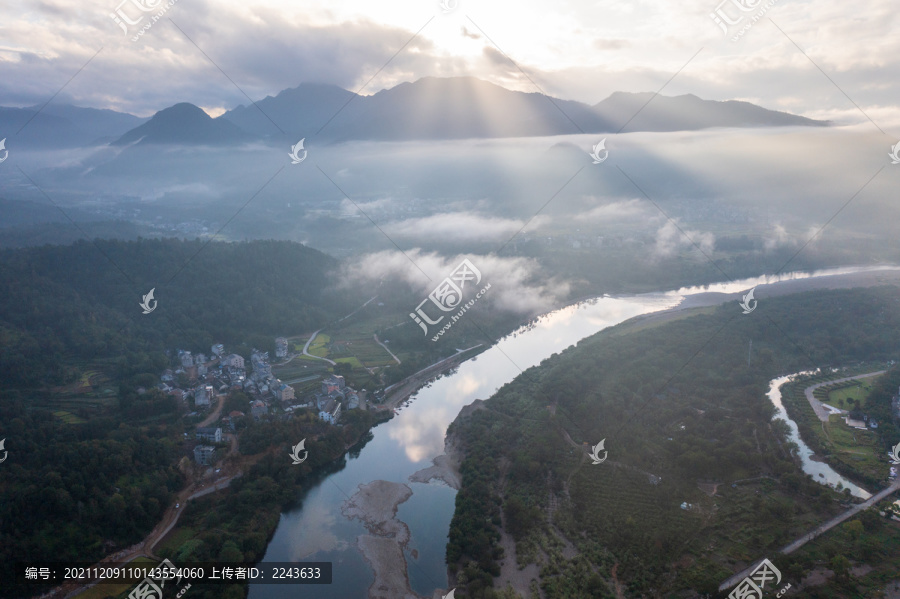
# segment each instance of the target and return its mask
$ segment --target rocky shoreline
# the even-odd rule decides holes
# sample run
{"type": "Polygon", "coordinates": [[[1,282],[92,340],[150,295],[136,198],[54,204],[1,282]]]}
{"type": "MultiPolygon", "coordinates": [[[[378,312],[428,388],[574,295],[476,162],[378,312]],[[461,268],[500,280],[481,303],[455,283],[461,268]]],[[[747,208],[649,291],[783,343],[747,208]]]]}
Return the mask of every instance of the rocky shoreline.
{"type": "Polygon", "coordinates": [[[358,491],[341,506],[342,514],[349,519],[360,519],[370,534],[357,537],[357,544],[366,561],[374,569],[375,579],[367,592],[370,599],[420,599],[411,589],[403,551],[411,538],[407,525],[396,518],[398,507],[412,495],[412,490],[404,484],[378,480],[358,487],[358,491]]]}

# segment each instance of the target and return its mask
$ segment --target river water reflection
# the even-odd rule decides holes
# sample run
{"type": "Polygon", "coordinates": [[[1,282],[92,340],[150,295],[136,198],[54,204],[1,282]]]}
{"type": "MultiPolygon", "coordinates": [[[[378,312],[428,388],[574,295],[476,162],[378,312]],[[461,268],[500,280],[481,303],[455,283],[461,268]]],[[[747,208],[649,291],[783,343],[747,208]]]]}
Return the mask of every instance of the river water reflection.
{"type": "MultiPolygon", "coordinates": [[[[340,512],[341,503],[356,492],[358,485],[381,479],[409,485],[414,495],[399,507],[398,518],[409,526],[411,537],[406,558],[412,590],[430,598],[436,588],[447,588],[445,550],[456,491],[440,483],[409,483],[408,476],[431,465],[431,460],[442,453],[445,431],[463,407],[476,399],[486,399],[525,369],[599,331],[636,316],[672,308],[688,297],[710,292],[733,293],[766,283],[854,272],[866,269],[842,269],[817,273],[788,273],[776,278],[766,277],[674,291],[615,297],[606,296],[551,312],[503,339],[477,357],[461,364],[456,371],[419,390],[394,419],[373,429],[373,438],[356,457],[348,457],[344,469],[326,476],[302,497],[302,507],[283,513],[263,562],[333,561],[333,585],[250,585],[249,599],[313,598],[320,599],[364,598],[375,576],[356,546],[356,537],[367,532],[360,522],[347,520],[340,512]]],[[[825,465],[812,463],[811,469],[825,465]]],[[[723,297],[709,303],[723,302],[723,297]]]]}
{"type": "Polygon", "coordinates": [[[813,451],[806,445],[800,436],[797,424],[788,417],[782,402],[781,387],[795,376],[815,373],[807,371],[773,379],[770,383],[770,389],[768,395],[778,411],[775,417],[786,421],[790,429],[789,440],[798,445],[798,454],[801,460],[803,472],[810,475],[818,482],[836,487],[839,482],[843,488],[849,488],[852,495],[865,499],[871,498],[871,493],[853,483],[835,471],[826,463],[812,460],[813,451]]]}

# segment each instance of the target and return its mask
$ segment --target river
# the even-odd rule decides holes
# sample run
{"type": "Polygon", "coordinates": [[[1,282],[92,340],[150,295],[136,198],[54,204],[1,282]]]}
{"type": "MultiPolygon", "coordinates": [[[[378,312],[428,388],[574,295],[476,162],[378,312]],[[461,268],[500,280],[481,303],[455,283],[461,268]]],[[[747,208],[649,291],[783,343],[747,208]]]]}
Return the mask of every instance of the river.
{"type": "MultiPolygon", "coordinates": [[[[341,504],[356,492],[358,485],[381,479],[409,485],[414,494],[398,508],[397,518],[407,524],[412,535],[406,553],[411,588],[418,594],[431,598],[435,589],[447,587],[445,551],[456,491],[440,482],[425,484],[408,482],[408,476],[430,465],[433,458],[443,453],[444,432],[463,407],[476,399],[486,399],[525,369],[599,331],[640,315],[654,313],[683,305],[714,305],[733,298],[726,296],[760,285],[772,295],[810,288],[832,286],[839,277],[829,275],[885,273],[895,278],[900,269],[892,268],[867,269],[849,268],[809,273],[794,273],[670,291],[617,297],[606,296],[550,312],[509,335],[478,356],[461,364],[455,371],[419,390],[394,419],[373,429],[373,437],[356,456],[347,456],[345,468],[323,477],[302,498],[302,507],[283,513],[263,562],[333,561],[333,583],[329,585],[250,585],[249,599],[313,598],[320,599],[365,598],[375,576],[356,546],[356,537],[367,532],[361,523],[341,515],[341,504]],[[804,287],[789,288],[795,281],[808,280],[804,287]]],[[[828,475],[828,483],[842,479],[836,473],[828,475]]],[[[767,294],[756,293],[761,305],[767,294]]],[[[802,456],[805,470],[808,458],[802,456]]],[[[810,461],[816,467],[827,466],[810,461]]]]}
{"type": "Polygon", "coordinates": [[[789,440],[799,445],[797,453],[801,460],[803,472],[810,475],[818,482],[836,487],[839,482],[843,488],[849,488],[852,495],[865,499],[871,498],[871,494],[838,473],[826,463],[810,459],[814,453],[805,443],[800,436],[797,423],[789,418],[782,402],[781,387],[796,376],[814,374],[812,370],[791,375],[779,377],[770,381],[770,389],[767,395],[773,403],[778,411],[776,418],[786,421],[790,429],[789,440]]]}

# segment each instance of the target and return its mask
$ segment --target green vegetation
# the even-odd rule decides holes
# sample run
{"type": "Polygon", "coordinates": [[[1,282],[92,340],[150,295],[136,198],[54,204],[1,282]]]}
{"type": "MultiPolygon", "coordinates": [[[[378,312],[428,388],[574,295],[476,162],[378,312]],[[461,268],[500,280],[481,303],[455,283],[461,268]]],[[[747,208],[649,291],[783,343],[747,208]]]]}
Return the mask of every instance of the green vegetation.
{"type": "MultiPolygon", "coordinates": [[[[343,415],[344,427],[335,427],[321,423],[309,412],[287,421],[251,422],[240,438],[242,453],[254,453],[273,447],[278,448],[273,452],[267,452],[244,476],[234,479],[226,490],[196,499],[187,504],[177,527],[157,549],[157,553],[178,565],[194,562],[260,561],[277,526],[281,511],[296,504],[298,493],[312,485],[321,477],[344,468],[346,448],[371,439],[370,428],[390,415],[353,410],[343,415]],[[305,437],[309,458],[297,467],[285,458],[292,443],[305,437]]],[[[246,596],[245,585],[222,586],[197,584],[191,587],[191,596],[200,599],[219,599],[223,594],[234,593],[238,598],[246,596]]]]}
{"type": "MultiPolygon", "coordinates": [[[[141,425],[123,422],[120,417],[96,417],[75,426],[56,418],[47,410],[30,407],[16,392],[8,392],[0,403],[0,438],[5,438],[8,454],[0,481],[0,543],[0,580],[6,596],[19,596],[27,592],[13,584],[11,568],[17,561],[92,561],[104,557],[112,547],[124,547],[136,543],[154,527],[184,480],[174,465],[181,453],[177,440],[181,429],[170,424],[141,425]]],[[[37,587],[26,587],[30,593],[37,587]]]]}
{"type": "Polygon", "coordinates": [[[900,524],[883,517],[876,506],[809,543],[792,555],[779,557],[778,562],[783,574],[788,575],[796,588],[796,582],[802,580],[804,585],[797,589],[803,596],[812,599],[850,599],[883,597],[882,590],[895,580],[900,569],[900,524]],[[811,572],[827,573],[827,569],[835,574],[828,579],[827,584],[822,584],[822,577],[810,578],[811,572]]]}
{"type": "MultiPolygon", "coordinates": [[[[78,599],[104,599],[121,595],[126,596],[129,591],[135,586],[131,583],[124,583],[120,584],[98,584],[77,595],[78,599]]],[[[156,566],[159,562],[148,558],[140,557],[129,562],[129,565],[136,567],[144,566],[149,567],[156,566]]]]}
{"type": "MultiPolygon", "coordinates": [[[[719,583],[757,558],[775,555],[778,549],[842,510],[846,497],[804,476],[786,438],[787,426],[772,419],[774,408],[765,396],[769,380],[783,374],[862,361],[888,360],[900,354],[900,313],[896,287],[827,291],[768,299],[762,311],[744,317],[730,304],[691,317],[623,333],[628,324],[597,334],[517,377],[449,430],[464,445],[463,481],[450,531],[447,563],[458,579],[457,597],[488,598],[499,596],[492,587],[503,552],[497,544],[502,518],[515,539],[520,565],[538,563],[542,590],[549,599],[614,597],[613,571],[628,595],[649,594],[668,596],[690,591],[715,595],[719,583]],[[593,445],[604,438],[609,460],[593,466],[583,453],[583,442],[593,445]],[[747,341],[752,338],[754,353],[748,369],[747,341]],[[576,551],[564,558],[567,543],[576,551]]],[[[871,412],[886,423],[890,402],[873,390],[871,412]]],[[[900,368],[893,369],[885,380],[900,378],[900,368]]]]}
{"type": "Polygon", "coordinates": [[[811,376],[800,377],[797,381],[785,385],[782,390],[783,402],[791,418],[797,422],[800,432],[808,446],[827,461],[838,472],[854,479],[868,487],[884,486],[889,471],[884,455],[892,446],[900,441],[900,429],[894,424],[890,413],[891,399],[900,384],[900,373],[895,369],[875,379],[864,379],[869,391],[863,392],[858,382],[838,383],[821,387],[814,392],[815,397],[836,407],[842,407],[837,400],[845,399],[844,409],[858,409],[878,422],[878,430],[860,430],[847,426],[842,416],[831,415],[828,423],[822,423],[815,414],[805,396],[804,390],[815,384],[885,369],[885,364],[867,363],[836,372],[827,371],[811,376]],[[845,400],[851,397],[859,401],[851,405],[845,400]]]}
{"type": "Polygon", "coordinates": [[[274,336],[311,330],[354,309],[355,293],[331,289],[329,274],[340,266],[335,259],[296,243],[267,241],[232,243],[146,239],[133,242],[110,241],[78,242],[72,245],[0,251],[0,369],[4,374],[4,387],[34,387],[47,383],[63,385],[87,381],[93,368],[79,364],[79,360],[115,359],[116,368],[105,373],[116,377],[148,372],[158,375],[154,354],[177,347],[206,351],[213,342],[222,342],[248,358],[250,346],[274,352],[274,336]],[[158,309],[144,316],[137,303],[153,287],[158,309]]]}
{"type": "Polygon", "coordinates": [[[320,332],[310,344],[308,349],[308,353],[314,356],[321,357],[328,357],[328,351],[327,346],[330,341],[330,337],[320,332]]]}

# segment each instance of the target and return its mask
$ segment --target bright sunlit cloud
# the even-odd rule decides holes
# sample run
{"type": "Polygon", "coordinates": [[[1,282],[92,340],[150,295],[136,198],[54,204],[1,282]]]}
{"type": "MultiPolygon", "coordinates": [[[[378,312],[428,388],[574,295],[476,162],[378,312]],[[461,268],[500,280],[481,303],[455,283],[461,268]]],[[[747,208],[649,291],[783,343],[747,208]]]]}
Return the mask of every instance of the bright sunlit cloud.
{"type": "Polygon", "coordinates": [[[330,83],[367,94],[426,76],[475,76],[519,91],[540,92],[593,104],[615,91],[654,91],[664,87],[667,94],[693,93],[708,99],[748,98],[764,106],[814,117],[832,115],[846,122],[869,123],[854,101],[883,128],[900,125],[895,99],[898,95],[898,14],[889,0],[876,0],[861,8],[835,0],[778,2],[737,41],[731,41],[709,17],[718,3],[674,4],[658,0],[624,3],[605,0],[549,4],[532,0],[498,0],[488,3],[460,0],[456,9],[443,14],[437,0],[376,3],[363,0],[294,2],[283,0],[180,0],[138,41],[132,42],[109,15],[120,5],[114,0],[94,0],[89,7],[52,0],[39,3],[16,0],[0,6],[3,40],[0,44],[0,94],[3,105],[40,105],[62,89],[56,101],[124,110],[144,117],[182,100],[203,106],[211,115],[306,82],[330,83]]]}

